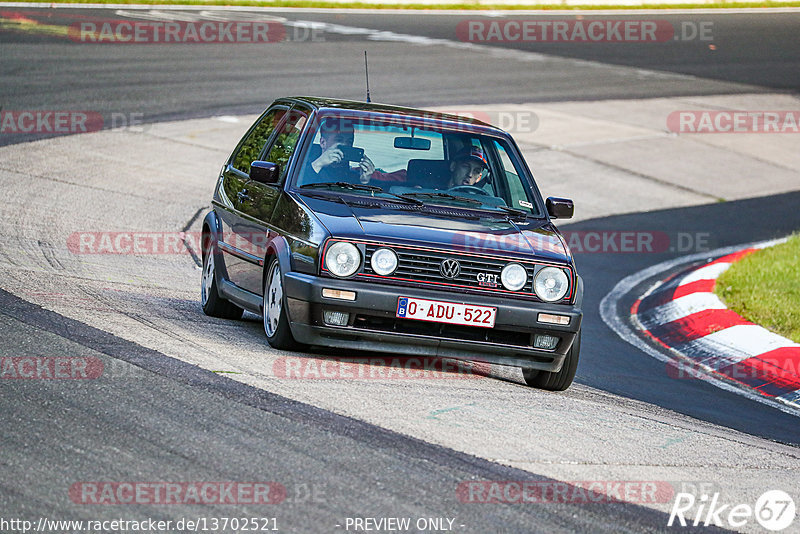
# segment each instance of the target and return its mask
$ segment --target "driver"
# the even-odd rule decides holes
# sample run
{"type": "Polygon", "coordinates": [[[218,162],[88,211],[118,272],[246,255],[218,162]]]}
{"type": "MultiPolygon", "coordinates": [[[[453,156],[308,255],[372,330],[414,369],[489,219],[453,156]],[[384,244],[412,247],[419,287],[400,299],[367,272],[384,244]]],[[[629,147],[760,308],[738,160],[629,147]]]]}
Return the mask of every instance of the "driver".
{"type": "Polygon", "coordinates": [[[446,188],[449,189],[461,186],[469,186],[480,187],[476,184],[483,178],[483,173],[490,168],[481,148],[473,146],[463,148],[458,152],[450,163],[450,179],[446,188]]]}
{"type": "Polygon", "coordinates": [[[320,155],[310,163],[310,168],[316,176],[319,181],[328,182],[345,181],[367,183],[375,169],[373,162],[364,154],[356,169],[351,169],[349,160],[345,158],[345,150],[353,147],[354,139],[354,132],[352,126],[347,127],[343,124],[341,119],[333,117],[324,118],[320,125],[320,134],[319,145],[322,151],[320,155]]]}

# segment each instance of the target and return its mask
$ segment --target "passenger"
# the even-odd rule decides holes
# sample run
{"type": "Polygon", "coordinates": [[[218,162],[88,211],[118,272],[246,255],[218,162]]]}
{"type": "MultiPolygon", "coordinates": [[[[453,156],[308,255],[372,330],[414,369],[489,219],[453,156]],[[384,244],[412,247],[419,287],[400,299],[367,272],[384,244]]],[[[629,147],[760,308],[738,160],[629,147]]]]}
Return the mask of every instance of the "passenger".
{"type": "Polygon", "coordinates": [[[364,154],[361,158],[357,169],[350,169],[350,160],[345,157],[348,148],[352,149],[354,141],[354,133],[352,127],[349,128],[343,125],[341,119],[330,117],[323,120],[320,126],[320,136],[319,145],[322,151],[320,155],[310,163],[310,170],[317,176],[312,179],[305,179],[307,183],[314,181],[327,182],[346,181],[352,183],[367,183],[375,169],[373,162],[364,154]]]}

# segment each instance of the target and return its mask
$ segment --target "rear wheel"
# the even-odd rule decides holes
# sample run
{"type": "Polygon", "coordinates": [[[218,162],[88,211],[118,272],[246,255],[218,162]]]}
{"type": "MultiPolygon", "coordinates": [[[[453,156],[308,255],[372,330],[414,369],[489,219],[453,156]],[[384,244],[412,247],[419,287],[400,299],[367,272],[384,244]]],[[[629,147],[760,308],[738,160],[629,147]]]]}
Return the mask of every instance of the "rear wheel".
{"type": "Polygon", "coordinates": [[[206,240],[203,256],[203,273],[201,283],[201,303],[204,313],[210,316],[231,319],[240,319],[243,313],[243,309],[223,298],[219,296],[218,287],[216,277],[216,265],[214,252],[215,246],[215,242],[213,238],[209,236],[206,240]]]}
{"type": "Polygon", "coordinates": [[[294,338],[290,330],[288,316],[284,304],[285,300],[280,266],[276,257],[270,265],[264,287],[263,295],[262,316],[264,329],[268,342],[273,348],[285,350],[294,350],[302,347],[294,338]]]}
{"type": "Polygon", "coordinates": [[[522,369],[524,379],[527,385],[535,388],[553,391],[564,391],[570,386],[576,373],[580,350],[581,334],[580,329],[572,345],[565,358],[564,362],[560,371],[556,372],[549,372],[525,368],[522,369]]]}

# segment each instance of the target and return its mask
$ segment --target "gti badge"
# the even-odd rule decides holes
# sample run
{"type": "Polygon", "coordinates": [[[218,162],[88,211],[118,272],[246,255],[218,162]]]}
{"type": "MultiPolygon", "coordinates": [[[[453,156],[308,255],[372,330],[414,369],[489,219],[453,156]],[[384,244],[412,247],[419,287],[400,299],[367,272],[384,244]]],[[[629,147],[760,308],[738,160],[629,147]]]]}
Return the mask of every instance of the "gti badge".
{"type": "Polygon", "coordinates": [[[487,287],[498,287],[498,275],[491,273],[480,273],[476,276],[480,286],[487,287]]]}

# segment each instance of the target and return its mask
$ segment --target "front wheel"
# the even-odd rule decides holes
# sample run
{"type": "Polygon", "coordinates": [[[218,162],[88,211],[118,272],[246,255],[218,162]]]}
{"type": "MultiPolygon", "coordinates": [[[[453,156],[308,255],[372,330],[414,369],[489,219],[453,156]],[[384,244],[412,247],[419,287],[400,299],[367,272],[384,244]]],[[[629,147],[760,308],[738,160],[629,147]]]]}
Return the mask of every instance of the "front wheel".
{"type": "Polygon", "coordinates": [[[288,317],[284,304],[284,295],[280,265],[276,257],[271,263],[268,270],[268,275],[264,284],[262,314],[263,324],[268,343],[274,348],[284,350],[294,350],[302,347],[294,338],[290,330],[288,317]]]}
{"type": "Polygon", "coordinates": [[[557,372],[550,372],[524,368],[522,370],[524,379],[527,385],[535,388],[553,391],[564,391],[570,386],[576,373],[579,358],[581,338],[581,331],[579,330],[573,343],[565,358],[561,370],[557,372]]]}

